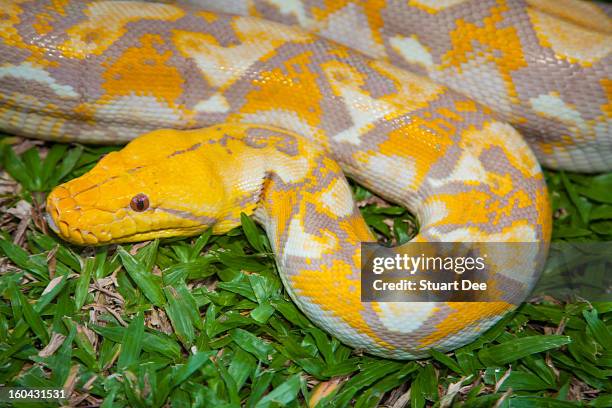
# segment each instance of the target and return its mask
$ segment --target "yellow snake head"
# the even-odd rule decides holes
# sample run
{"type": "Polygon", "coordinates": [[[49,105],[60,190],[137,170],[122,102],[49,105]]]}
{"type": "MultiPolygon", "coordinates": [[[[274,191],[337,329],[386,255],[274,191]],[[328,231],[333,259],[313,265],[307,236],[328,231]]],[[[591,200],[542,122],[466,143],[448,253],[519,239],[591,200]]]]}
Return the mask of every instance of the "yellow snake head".
{"type": "Polygon", "coordinates": [[[100,245],[117,242],[131,242],[173,236],[187,236],[196,234],[215,224],[223,215],[225,192],[213,160],[208,156],[197,152],[206,148],[194,133],[162,130],[147,134],[133,141],[122,150],[108,154],[89,172],[54,189],[47,198],[47,219],[49,224],[63,239],[79,245],[100,245]]]}

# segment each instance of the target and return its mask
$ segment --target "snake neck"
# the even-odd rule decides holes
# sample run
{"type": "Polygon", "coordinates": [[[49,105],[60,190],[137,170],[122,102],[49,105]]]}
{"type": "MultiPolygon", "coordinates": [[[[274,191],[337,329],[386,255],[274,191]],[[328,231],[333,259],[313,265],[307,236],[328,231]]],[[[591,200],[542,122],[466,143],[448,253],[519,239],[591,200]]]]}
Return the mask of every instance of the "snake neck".
{"type": "Polygon", "coordinates": [[[222,234],[240,224],[240,214],[252,215],[264,228],[271,239],[276,255],[288,255],[299,252],[303,258],[313,259],[322,254],[310,252],[314,257],[303,256],[303,245],[316,247],[331,254],[343,247],[353,252],[360,242],[374,240],[356,206],[349,186],[339,165],[320,147],[302,137],[274,127],[254,125],[224,125],[223,134],[209,141],[210,147],[201,151],[206,157],[202,159],[213,165],[217,180],[223,180],[220,214],[212,232],[222,234]],[[329,240],[331,236],[347,238],[340,240],[329,240]],[[295,249],[292,240],[301,243],[295,249]]]}
{"type": "MultiPolygon", "coordinates": [[[[325,152],[302,137],[277,128],[265,126],[233,124],[217,127],[218,131],[215,136],[206,135],[208,147],[201,150],[201,161],[212,168],[214,178],[222,184],[221,192],[217,192],[218,208],[217,221],[213,227],[213,233],[222,234],[240,225],[241,213],[252,216],[265,227],[282,223],[281,219],[291,214],[300,189],[312,184],[318,184],[317,175],[317,159],[325,157],[325,152]]],[[[205,193],[208,188],[204,181],[201,188],[205,193]]],[[[342,175],[338,165],[338,175],[342,175]]]]}

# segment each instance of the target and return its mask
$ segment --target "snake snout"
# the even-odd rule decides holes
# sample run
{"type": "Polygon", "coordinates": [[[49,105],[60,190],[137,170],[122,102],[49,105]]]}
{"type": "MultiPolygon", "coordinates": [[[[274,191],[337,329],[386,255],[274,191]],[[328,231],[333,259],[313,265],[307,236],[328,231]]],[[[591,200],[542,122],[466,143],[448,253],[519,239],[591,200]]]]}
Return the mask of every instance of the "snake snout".
{"type": "Polygon", "coordinates": [[[45,218],[49,226],[56,234],[61,235],[67,228],[67,224],[64,229],[60,229],[61,219],[59,209],[59,203],[62,197],[62,196],[66,196],[67,190],[61,186],[56,188],[51,192],[47,198],[45,218]]]}
{"type": "Polygon", "coordinates": [[[68,191],[61,186],[54,189],[47,198],[46,211],[45,218],[50,228],[61,237],[72,241],[68,222],[64,220],[60,212],[60,206],[65,207],[66,202],[61,203],[62,199],[69,197],[68,191]]]}
{"type": "Polygon", "coordinates": [[[81,216],[80,209],[75,201],[71,196],[69,190],[62,186],[58,186],[52,191],[47,198],[45,219],[51,230],[52,230],[62,238],[73,243],[81,245],[95,245],[99,243],[98,237],[89,231],[85,230],[80,226],[79,221],[81,216]]]}
{"type": "Polygon", "coordinates": [[[60,231],[53,218],[49,213],[46,213],[44,216],[45,220],[47,223],[47,224],[54,233],[59,234],[60,231]]]}

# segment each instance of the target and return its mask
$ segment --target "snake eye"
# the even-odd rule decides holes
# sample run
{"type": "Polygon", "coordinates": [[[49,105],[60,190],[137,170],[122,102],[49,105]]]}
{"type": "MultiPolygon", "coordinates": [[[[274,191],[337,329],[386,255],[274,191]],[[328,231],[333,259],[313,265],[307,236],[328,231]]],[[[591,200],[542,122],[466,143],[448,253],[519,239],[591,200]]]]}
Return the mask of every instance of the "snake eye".
{"type": "Polygon", "coordinates": [[[131,209],[137,212],[141,212],[144,211],[149,208],[149,200],[147,196],[147,195],[141,193],[134,196],[131,200],[130,205],[131,209]]]}

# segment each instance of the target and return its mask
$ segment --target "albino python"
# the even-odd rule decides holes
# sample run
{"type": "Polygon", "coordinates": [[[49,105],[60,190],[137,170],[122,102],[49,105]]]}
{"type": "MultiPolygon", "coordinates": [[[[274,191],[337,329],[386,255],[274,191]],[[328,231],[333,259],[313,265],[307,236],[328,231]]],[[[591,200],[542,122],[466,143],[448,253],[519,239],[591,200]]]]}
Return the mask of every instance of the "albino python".
{"type": "Polygon", "coordinates": [[[542,268],[550,240],[551,216],[543,174],[529,145],[504,118],[526,133],[540,161],[552,167],[589,171],[611,170],[609,17],[594,7],[572,3],[571,22],[547,0],[536,9],[520,2],[407,1],[317,2],[281,1],[229,2],[233,11],[299,24],[369,53],[372,57],[298,28],[253,17],[223,15],[181,5],[124,1],[0,0],[0,130],[33,138],[100,143],[120,143],[135,139],[120,151],[105,156],[92,171],[53,190],[47,201],[50,225],[62,238],[82,246],[196,234],[210,227],[218,234],[240,224],[240,212],[251,214],[264,226],[275,252],[280,275],[290,296],[311,320],[347,344],[387,358],[421,358],[431,349],[450,350],[472,341],[526,296],[542,268]],[[501,296],[498,302],[361,303],[360,296],[360,243],[374,240],[353,201],[342,171],[383,197],[411,209],[421,223],[416,242],[531,242],[535,250],[518,254],[501,253],[490,256],[491,281],[501,296]],[[402,57],[407,68],[425,62],[424,73],[456,86],[463,94],[395,66],[402,57]],[[404,35],[402,30],[428,18],[430,31],[404,35]],[[571,43],[585,40],[593,49],[571,43]],[[483,60],[481,78],[475,64],[483,60]],[[472,99],[492,105],[496,112],[472,99]],[[554,18],[560,29],[550,29],[554,18]]]}

